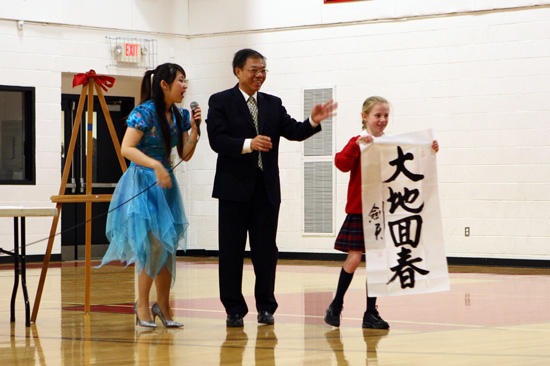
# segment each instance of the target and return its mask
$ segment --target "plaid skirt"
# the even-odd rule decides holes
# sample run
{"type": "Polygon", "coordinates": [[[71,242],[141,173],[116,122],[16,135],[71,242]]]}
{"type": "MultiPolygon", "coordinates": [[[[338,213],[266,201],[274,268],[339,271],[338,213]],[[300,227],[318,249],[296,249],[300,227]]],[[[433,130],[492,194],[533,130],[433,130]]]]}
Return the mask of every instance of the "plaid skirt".
{"type": "Polygon", "coordinates": [[[351,250],[356,251],[360,251],[365,252],[364,236],[363,231],[363,225],[362,214],[348,214],[336,239],[335,244],[335,249],[340,251],[347,252],[351,250]]]}

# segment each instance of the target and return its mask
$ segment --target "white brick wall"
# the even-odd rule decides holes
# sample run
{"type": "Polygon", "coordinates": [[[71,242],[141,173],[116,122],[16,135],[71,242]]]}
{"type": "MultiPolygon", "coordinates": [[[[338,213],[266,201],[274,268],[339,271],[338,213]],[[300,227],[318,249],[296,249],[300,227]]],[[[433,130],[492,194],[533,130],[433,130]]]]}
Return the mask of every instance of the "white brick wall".
{"type": "MultiPolygon", "coordinates": [[[[0,204],[49,205],[49,197],[59,191],[60,175],[57,166],[60,138],[60,94],[68,89],[62,85],[62,75],[95,69],[98,73],[129,77],[122,82],[130,85],[141,77],[144,71],[111,67],[105,36],[126,36],[158,39],[158,62],[177,62],[183,65],[191,82],[184,106],[198,100],[206,117],[208,96],[236,84],[230,65],[234,51],[249,46],[265,54],[270,72],[263,90],[280,96],[291,115],[302,120],[302,89],[313,86],[334,86],[340,107],[335,122],[335,152],[340,150],[352,135],[360,131],[360,110],[363,99],[374,94],[385,96],[393,105],[388,134],[433,128],[442,148],[438,156],[441,205],[447,252],[452,256],[550,259],[550,192],[549,147],[550,91],[550,1],[512,0],[429,1],[409,0],[369,1],[324,5],[318,0],[291,1],[236,0],[229,3],[219,0],[177,2],[177,8],[141,3],[126,2],[116,5],[123,17],[103,18],[91,8],[86,18],[73,14],[82,1],[71,2],[76,8],[63,8],[60,1],[44,3],[0,0],[0,85],[36,86],[37,134],[37,186],[2,186],[0,204]],[[17,31],[15,20],[26,20],[23,31],[17,31]],[[470,227],[471,237],[464,237],[465,226],[470,227]]],[[[205,125],[203,135],[193,159],[177,170],[190,225],[189,248],[217,249],[217,201],[210,198],[216,157],[208,145],[205,125]]],[[[334,235],[302,236],[302,144],[284,141],[281,145],[280,159],[283,197],[278,239],[280,251],[333,252],[334,235]]],[[[349,175],[335,173],[335,233],[343,221],[349,175]]],[[[47,236],[51,222],[47,220],[33,221],[33,237],[47,236]]],[[[0,240],[11,242],[11,221],[1,220],[0,240]]],[[[45,244],[29,247],[29,254],[43,254],[45,244]]]]}

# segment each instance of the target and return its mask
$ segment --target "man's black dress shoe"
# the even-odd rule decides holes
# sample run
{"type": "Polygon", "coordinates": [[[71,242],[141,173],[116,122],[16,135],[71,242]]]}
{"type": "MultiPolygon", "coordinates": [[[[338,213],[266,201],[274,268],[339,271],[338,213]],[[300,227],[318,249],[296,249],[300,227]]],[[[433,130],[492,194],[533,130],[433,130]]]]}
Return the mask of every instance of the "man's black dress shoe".
{"type": "Polygon", "coordinates": [[[270,325],[274,324],[274,321],[273,314],[267,311],[263,310],[264,311],[259,311],[257,318],[258,319],[258,323],[267,324],[265,325],[270,325]]]}
{"type": "Polygon", "coordinates": [[[244,325],[243,317],[241,315],[237,314],[230,314],[227,316],[226,323],[227,327],[243,327],[244,325]]]}

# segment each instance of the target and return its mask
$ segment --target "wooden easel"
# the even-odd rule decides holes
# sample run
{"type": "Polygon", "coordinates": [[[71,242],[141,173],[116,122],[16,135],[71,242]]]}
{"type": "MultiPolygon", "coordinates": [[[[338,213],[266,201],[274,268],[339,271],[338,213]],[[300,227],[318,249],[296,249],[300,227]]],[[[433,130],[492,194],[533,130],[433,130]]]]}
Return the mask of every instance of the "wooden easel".
{"type": "Polygon", "coordinates": [[[48,244],[44,259],[40,278],[30,322],[36,322],[37,315],[40,303],[46,276],[49,265],[53,244],[59,219],[61,215],[61,208],[63,203],[86,203],[85,263],[85,312],[90,313],[91,264],[92,202],[110,202],[112,194],[92,194],[93,123],[94,85],[98,96],[100,104],[108,126],[111,138],[115,148],[122,171],[125,172],[127,168],[126,162],[122,156],[120,146],[102,90],[95,80],[96,74],[92,69],[85,75],[92,74],[82,88],[77,110],[77,114],[72,133],[64,168],[59,194],[51,197],[51,201],[55,203],[59,214],[53,218],[48,244]],[[64,195],[80,127],[86,93],[88,102],[87,115],[87,151],[86,174],[86,193],[79,195],[64,195]]]}

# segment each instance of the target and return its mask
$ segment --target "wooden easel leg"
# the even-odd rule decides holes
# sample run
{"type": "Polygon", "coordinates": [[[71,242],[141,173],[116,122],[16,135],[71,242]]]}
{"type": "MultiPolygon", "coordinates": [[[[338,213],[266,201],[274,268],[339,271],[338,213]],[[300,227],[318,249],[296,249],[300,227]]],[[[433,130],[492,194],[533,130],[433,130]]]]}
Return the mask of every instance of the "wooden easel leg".
{"type": "MultiPolygon", "coordinates": [[[[90,81],[88,84],[89,89],[88,93],[87,128],[87,146],[86,169],[86,195],[92,195],[93,175],[93,168],[92,164],[93,160],[93,110],[94,82],[90,81]]],[[[92,230],[92,202],[86,202],[86,223],[85,246],[85,312],[90,313],[91,287],[91,252],[92,230]]]]}
{"type": "Polygon", "coordinates": [[[36,322],[37,315],[40,304],[42,294],[47,272],[49,265],[52,250],[58,223],[59,219],[61,215],[61,209],[62,203],[57,203],[56,207],[58,211],[58,215],[53,218],[47,249],[45,254],[43,263],[41,273],[34,304],[31,318],[31,322],[36,322]]]}
{"type": "MultiPolygon", "coordinates": [[[[62,203],[57,203],[56,207],[58,211],[58,215],[53,218],[48,244],[44,258],[41,274],[33,308],[31,319],[31,322],[36,322],[37,315],[40,303],[46,276],[49,266],[55,235],[61,212],[62,203]]],[[[77,112],[76,119],[74,123],[70,142],[65,161],[59,194],[60,195],[64,194],[68,179],[74,153],[75,147],[79,132],[81,121],[81,117],[84,107],[84,98],[89,88],[83,86],[80,96],[77,112]]]]}

